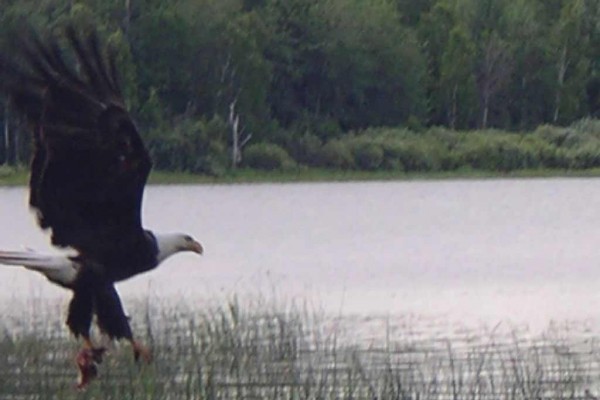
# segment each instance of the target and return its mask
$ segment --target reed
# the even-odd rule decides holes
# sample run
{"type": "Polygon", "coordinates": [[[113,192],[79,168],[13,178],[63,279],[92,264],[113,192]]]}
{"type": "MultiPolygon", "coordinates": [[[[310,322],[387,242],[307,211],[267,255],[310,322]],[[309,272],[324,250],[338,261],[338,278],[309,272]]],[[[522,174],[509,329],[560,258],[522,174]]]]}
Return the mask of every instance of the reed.
{"type": "Polygon", "coordinates": [[[57,320],[56,308],[49,313],[24,311],[23,317],[0,327],[0,399],[344,399],[583,399],[599,392],[600,360],[600,344],[590,331],[578,326],[551,327],[544,334],[532,336],[527,330],[514,328],[465,329],[433,321],[401,316],[397,318],[330,317],[302,306],[273,304],[265,301],[243,302],[235,298],[223,304],[199,310],[188,304],[149,306],[142,302],[136,308],[134,323],[136,331],[154,348],[155,362],[146,366],[136,366],[126,345],[115,345],[100,368],[100,377],[84,394],[74,390],[75,368],[71,360],[78,347],[57,320]]]}

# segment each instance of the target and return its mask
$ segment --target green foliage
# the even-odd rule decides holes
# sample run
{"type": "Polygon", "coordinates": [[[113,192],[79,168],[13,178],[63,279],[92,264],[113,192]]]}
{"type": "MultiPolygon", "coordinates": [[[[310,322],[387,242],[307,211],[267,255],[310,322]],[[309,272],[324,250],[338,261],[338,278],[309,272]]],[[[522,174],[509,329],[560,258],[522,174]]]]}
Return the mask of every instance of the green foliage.
{"type": "Polygon", "coordinates": [[[349,145],[343,141],[339,140],[331,140],[324,145],[319,152],[316,158],[316,162],[315,166],[331,168],[348,169],[353,168],[354,162],[352,151],[349,145]]]}
{"type": "MultiPolygon", "coordinates": [[[[585,119],[599,114],[600,38],[600,5],[599,1],[481,0],[179,0],[174,2],[105,0],[2,1],[0,20],[0,50],[7,51],[14,44],[9,33],[26,23],[44,33],[59,33],[69,23],[84,31],[95,28],[116,52],[126,103],[147,137],[158,168],[220,174],[230,166],[231,124],[237,118],[242,138],[251,133],[254,142],[280,145],[300,164],[344,169],[430,171],[467,167],[506,171],[526,167],[586,168],[597,163],[595,156],[600,139],[597,120],[585,119]],[[534,133],[514,135],[493,132],[457,133],[486,127],[534,133]],[[410,132],[392,127],[409,127],[410,132]]],[[[25,160],[27,140],[20,140],[18,148],[8,149],[9,158],[25,160]]],[[[15,116],[9,115],[11,130],[21,128],[15,116]]]]}
{"type": "Polygon", "coordinates": [[[534,135],[538,137],[555,146],[559,147],[563,145],[569,133],[568,129],[545,124],[540,126],[534,131],[534,135]]]}
{"type": "Polygon", "coordinates": [[[135,64],[130,45],[122,30],[118,29],[109,34],[107,41],[108,46],[116,53],[116,60],[119,70],[119,76],[127,107],[131,109],[137,109],[139,106],[137,72],[137,68],[135,64]]]}
{"type": "Polygon", "coordinates": [[[222,174],[226,170],[227,162],[227,149],[225,139],[227,128],[226,124],[217,116],[207,122],[203,121],[184,120],[177,125],[167,130],[167,134],[158,130],[152,131],[148,139],[148,146],[157,168],[161,169],[218,175],[222,174]]]}
{"type": "Polygon", "coordinates": [[[465,135],[465,139],[456,150],[460,159],[464,160],[464,164],[476,169],[501,171],[506,172],[518,169],[535,168],[539,166],[540,162],[539,156],[536,156],[534,147],[529,145],[521,140],[518,136],[509,134],[503,134],[496,132],[475,132],[465,135]]]}
{"type": "Polygon", "coordinates": [[[570,155],[570,167],[576,169],[584,169],[596,167],[600,165],[600,144],[596,144],[593,146],[579,147],[572,151],[570,155]]]}
{"type": "Polygon", "coordinates": [[[132,50],[136,57],[137,67],[142,93],[146,94],[151,87],[155,88],[168,112],[177,114],[185,111],[189,101],[193,98],[192,86],[193,60],[193,45],[192,38],[188,35],[190,27],[182,16],[173,9],[164,8],[150,9],[143,13],[132,27],[130,36],[132,45],[132,50]]]}
{"type": "Polygon", "coordinates": [[[164,111],[163,111],[157,90],[153,87],[150,87],[148,98],[145,101],[141,106],[138,112],[138,116],[140,121],[141,126],[151,128],[163,127],[164,123],[164,111]]]}
{"type": "Polygon", "coordinates": [[[365,170],[375,170],[379,168],[382,163],[384,159],[384,152],[382,147],[375,143],[363,142],[356,145],[353,150],[354,162],[357,168],[365,170]]]}
{"type": "Polygon", "coordinates": [[[290,137],[286,146],[290,154],[297,162],[309,165],[316,165],[322,145],[322,141],[315,135],[306,132],[303,136],[287,135],[292,137],[290,137]]]}
{"type": "Polygon", "coordinates": [[[486,171],[507,172],[523,169],[550,168],[573,169],[586,169],[600,166],[600,137],[599,124],[593,120],[582,120],[567,128],[558,128],[550,126],[541,126],[532,133],[517,134],[494,130],[460,132],[439,128],[434,128],[422,133],[416,133],[406,130],[390,128],[369,129],[355,135],[327,142],[321,149],[318,166],[341,168],[353,168],[367,170],[382,169],[412,172],[445,171],[463,168],[486,171]]]}
{"type": "Polygon", "coordinates": [[[399,141],[390,141],[384,142],[384,152],[387,165],[396,165],[405,171],[434,171],[439,169],[441,161],[438,146],[426,138],[420,139],[415,137],[399,141]]]}
{"type": "Polygon", "coordinates": [[[295,164],[293,160],[283,148],[275,144],[269,143],[256,143],[248,146],[244,151],[243,164],[249,167],[257,169],[266,170],[288,169],[294,166],[295,164]]]}

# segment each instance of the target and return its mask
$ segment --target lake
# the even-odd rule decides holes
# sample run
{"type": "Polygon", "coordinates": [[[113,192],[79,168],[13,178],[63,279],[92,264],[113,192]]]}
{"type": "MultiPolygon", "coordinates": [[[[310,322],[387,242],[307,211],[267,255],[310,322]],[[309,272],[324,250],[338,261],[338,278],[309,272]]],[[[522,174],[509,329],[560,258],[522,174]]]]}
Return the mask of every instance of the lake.
{"type": "MultiPolygon", "coordinates": [[[[455,321],[468,325],[505,323],[526,325],[543,330],[550,322],[579,321],[597,330],[600,313],[600,179],[566,179],[451,180],[443,181],[168,186],[152,186],[147,189],[144,206],[144,225],[153,230],[188,232],[205,244],[205,255],[183,254],[172,257],[156,270],[118,285],[124,299],[147,298],[151,301],[183,301],[200,306],[206,301],[217,301],[234,296],[259,295],[322,310],[337,315],[411,315],[455,321]]],[[[39,231],[27,206],[25,188],[0,188],[0,247],[9,251],[27,246],[41,252],[52,251],[47,236],[39,231]]],[[[16,267],[0,268],[0,294],[4,315],[14,310],[14,304],[32,299],[68,301],[68,293],[47,283],[43,276],[16,267]]]]}

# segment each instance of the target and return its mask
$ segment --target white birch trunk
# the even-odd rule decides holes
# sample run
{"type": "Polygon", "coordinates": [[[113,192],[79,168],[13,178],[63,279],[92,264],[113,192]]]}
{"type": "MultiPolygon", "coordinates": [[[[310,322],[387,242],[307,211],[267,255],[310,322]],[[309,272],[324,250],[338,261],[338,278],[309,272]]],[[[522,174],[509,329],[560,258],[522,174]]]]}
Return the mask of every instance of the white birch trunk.
{"type": "Polygon", "coordinates": [[[5,158],[4,162],[7,166],[9,163],[10,142],[9,133],[10,133],[9,128],[9,103],[7,102],[5,103],[4,112],[4,140],[5,154],[5,158]]]}
{"type": "Polygon", "coordinates": [[[232,137],[232,169],[236,169],[238,164],[241,162],[240,139],[239,124],[239,115],[236,114],[235,109],[237,101],[237,98],[230,103],[229,110],[229,116],[228,121],[231,129],[232,137]]]}
{"type": "Polygon", "coordinates": [[[558,64],[557,87],[556,95],[555,100],[555,106],[553,118],[553,122],[556,124],[559,118],[561,105],[562,95],[562,91],[564,84],[564,79],[568,68],[567,49],[566,44],[562,49],[559,60],[558,64]]]}

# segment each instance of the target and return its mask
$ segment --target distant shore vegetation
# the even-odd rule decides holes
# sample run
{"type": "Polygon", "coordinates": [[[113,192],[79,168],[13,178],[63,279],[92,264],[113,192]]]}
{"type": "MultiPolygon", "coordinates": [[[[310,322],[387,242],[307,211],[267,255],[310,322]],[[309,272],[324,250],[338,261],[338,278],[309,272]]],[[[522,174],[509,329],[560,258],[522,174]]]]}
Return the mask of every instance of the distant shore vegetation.
{"type": "MultiPolygon", "coordinates": [[[[29,25],[43,37],[52,32],[60,37],[66,24],[85,32],[94,29],[116,53],[125,99],[154,159],[156,170],[225,180],[265,171],[286,176],[361,175],[441,174],[468,171],[502,174],[525,170],[581,171],[600,166],[600,24],[600,2],[583,0],[478,0],[181,0],[169,2],[150,0],[26,0],[17,2],[0,0],[0,51],[10,55],[15,33],[29,25]]],[[[27,127],[4,99],[0,99],[0,164],[8,165],[0,177],[28,163],[30,146],[27,127]]]]}
{"type": "MultiPolygon", "coordinates": [[[[371,128],[326,141],[309,134],[279,144],[264,142],[249,145],[238,168],[231,170],[224,153],[221,157],[195,156],[194,144],[166,142],[161,144],[172,151],[154,152],[155,168],[150,177],[150,184],[186,183],[284,182],[303,181],[393,180],[420,179],[511,177],[590,176],[600,176],[600,120],[583,119],[568,127],[543,125],[531,132],[513,132],[493,130],[456,131],[437,126],[418,133],[404,128],[371,128]],[[210,162],[210,172],[196,168],[199,162],[210,162]]],[[[24,185],[27,181],[27,167],[0,166],[0,185],[24,185]]]]}

